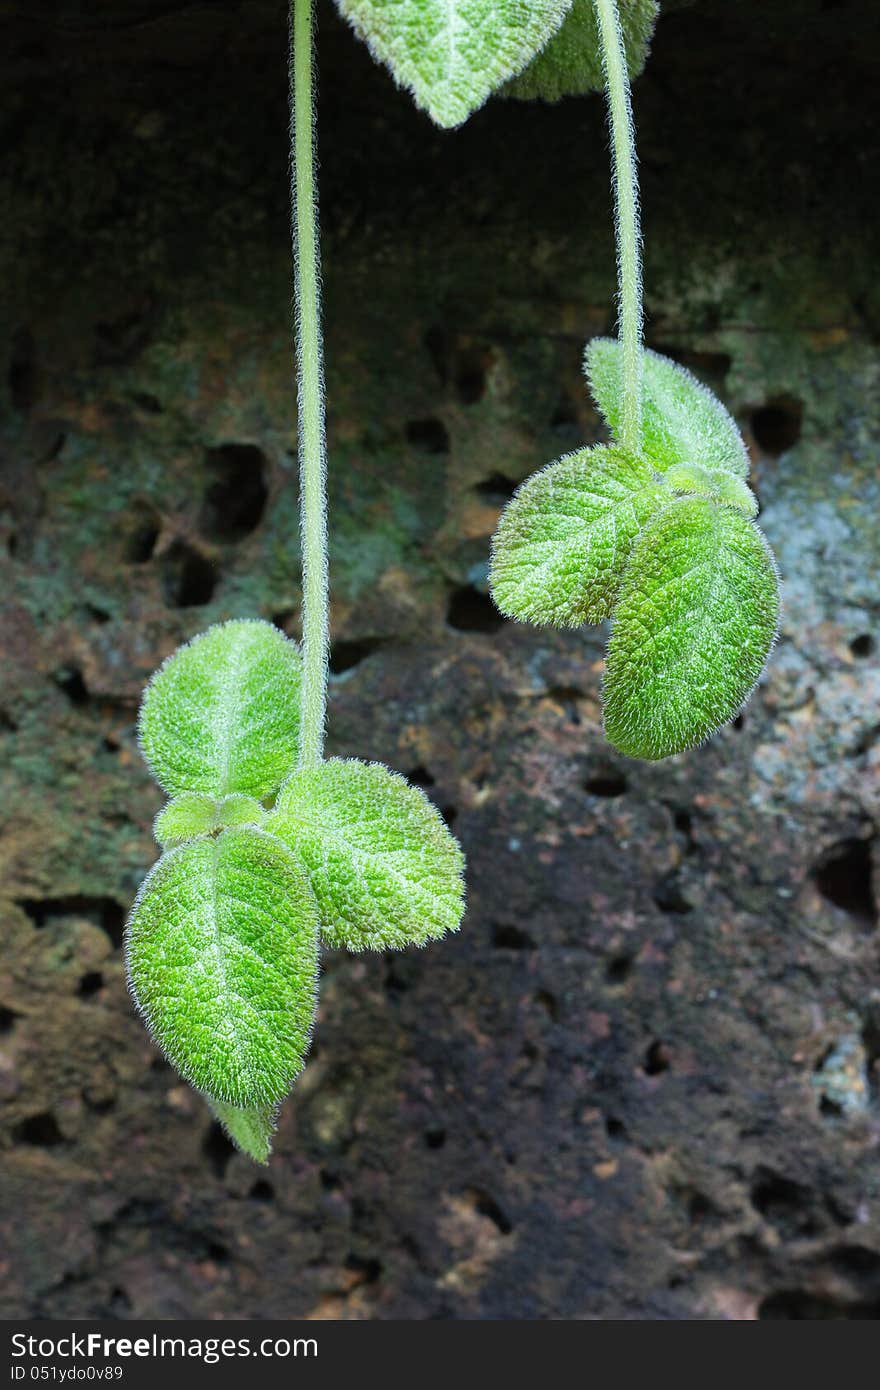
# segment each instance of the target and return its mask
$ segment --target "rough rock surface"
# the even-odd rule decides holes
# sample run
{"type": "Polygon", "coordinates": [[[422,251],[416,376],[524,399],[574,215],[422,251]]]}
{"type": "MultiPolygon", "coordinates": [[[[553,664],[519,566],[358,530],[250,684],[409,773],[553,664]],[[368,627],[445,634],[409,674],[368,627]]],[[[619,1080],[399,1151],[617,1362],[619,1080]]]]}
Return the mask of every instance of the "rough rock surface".
{"type": "Polygon", "coordinates": [[[578,370],[584,339],[612,326],[613,269],[603,111],[595,98],[548,108],[495,102],[456,135],[435,133],[323,5],[321,110],[335,635],[330,751],[384,759],[430,789],[469,855],[469,911],[461,935],[425,951],[384,958],[328,954],[313,1058],[284,1113],[275,1157],[264,1172],[238,1155],[152,1048],[126,996],[119,942],[128,905],[155,852],[149,825],[159,803],[134,743],[135,708],[144,678],[179,641],[223,616],[262,615],[297,633],[299,598],[289,304],[283,2],[5,0],[2,97],[4,423],[2,437],[2,955],[0,959],[0,1315],[56,1317],[845,1318],[880,1317],[880,951],[877,908],[880,694],[878,567],[878,300],[873,192],[880,20],[871,0],[711,0],[668,8],[635,100],[641,140],[650,344],[681,358],[721,392],[748,433],[765,526],[784,573],[784,629],[767,677],[744,717],[707,747],[655,766],[626,762],[604,744],[600,726],[601,631],[556,634],[501,623],[485,596],[487,542],[501,504],[519,478],[601,432],[578,370]]]}

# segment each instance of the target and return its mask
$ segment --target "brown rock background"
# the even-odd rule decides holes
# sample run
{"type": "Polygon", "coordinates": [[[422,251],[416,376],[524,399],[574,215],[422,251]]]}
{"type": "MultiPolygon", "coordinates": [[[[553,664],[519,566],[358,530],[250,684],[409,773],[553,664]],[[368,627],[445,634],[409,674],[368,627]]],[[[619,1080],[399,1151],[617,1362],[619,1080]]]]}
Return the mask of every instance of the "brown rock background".
{"type": "Polygon", "coordinates": [[[880,20],[867,0],[708,0],[667,7],[638,92],[650,344],[694,367],[731,405],[753,446],[753,480],[784,577],[784,631],[767,676],[746,715],[707,747],[656,766],[629,763],[604,744],[600,726],[601,631],[558,634],[501,623],[484,594],[488,539],[503,499],[535,467],[601,433],[578,369],[584,339],[612,326],[613,255],[603,110],[597,98],[538,108],[496,101],[457,134],[436,133],[322,5],[320,122],[330,418],[334,657],[330,751],[383,759],[427,787],[468,852],[470,907],[462,934],[427,951],[382,958],[327,954],[313,1057],[284,1113],[272,1166],[262,1172],[238,1155],[153,1050],[125,994],[120,938],[131,897],[155,854],[149,827],[160,800],[137,755],[133,721],[145,677],[182,640],[224,616],[261,615],[298,632],[299,590],[286,175],[284,3],[4,0],[2,16],[2,468],[2,955],[0,959],[0,1314],[7,1317],[863,1318],[880,1316],[880,946],[878,934],[878,323],[875,187],[880,20]]]}

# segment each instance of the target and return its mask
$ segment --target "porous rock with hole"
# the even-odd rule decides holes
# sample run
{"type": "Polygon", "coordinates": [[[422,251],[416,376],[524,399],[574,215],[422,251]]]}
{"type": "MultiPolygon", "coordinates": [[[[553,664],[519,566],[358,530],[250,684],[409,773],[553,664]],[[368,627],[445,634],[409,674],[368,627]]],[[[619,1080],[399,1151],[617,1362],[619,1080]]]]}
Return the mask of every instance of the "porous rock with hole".
{"type": "Polygon", "coordinates": [[[743,722],[703,748],[650,768],[618,758],[601,737],[601,632],[553,633],[490,620],[485,597],[488,541],[506,495],[538,465],[602,434],[579,373],[583,339],[612,327],[613,267],[604,116],[598,98],[547,107],[495,102],[453,139],[431,129],[326,5],[320,18],[321,141],[335,642],[329,750],[412,769],[455,825],[469,859],[469,910],[461,935],[421,953],[326,960],[320,1026],[265,1175],[230,1150],[200,1102],[158,1058],[126,996],[117,927],[156,851],[149,831],[159,798],[135,749],[134,718],[143,681],[180,640],[225,616],[276,616],[295,634],[299,602],[282,10],[275,0],[191,6],[132,0],[86,20],[78,4],[11,0],[2,59],[3,124],[16,132],[3,168],[4,385],[2,527],[0,1098],[1,1249],[16,1251],[0,1285],[0,1315],[10,1317],[857,1318],[880,1314],[878,859],[877,350],[880,304],[868,241],[876,219],[864,170],[876,156],[876,131],[860,117],[876,87],[880,26],[869,0],[831,9],[815,0],[705,0],[665,6],[650,66],[636,88],[646,227],[650,344],[702,373],[754,435],[754,485],[785,582],[782,639],[743,722]],[[859,1106],[835,1103],[846,1066],[859,1106]]]}

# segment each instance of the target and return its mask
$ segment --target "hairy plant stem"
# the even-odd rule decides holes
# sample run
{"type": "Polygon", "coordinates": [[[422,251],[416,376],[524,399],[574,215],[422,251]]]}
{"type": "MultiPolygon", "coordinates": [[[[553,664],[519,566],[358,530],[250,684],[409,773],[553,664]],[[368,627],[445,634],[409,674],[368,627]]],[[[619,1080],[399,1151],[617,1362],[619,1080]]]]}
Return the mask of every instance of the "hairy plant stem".
{"type": "Polygon", "coordinates": [[[291,187],[295,281],[300,491],[303,589],[302,619],[303,676],[300,768],[321,762],[324,741],[329,645],[325,418],[320,296],[320,266],[315,183],[315,125],[313,83],[313,0],[291,0],[290,53],[291,109],[291,187]]]}
{"type": "Polygon", "coordinates": [[[641,437],[641,392],[642,300],[641,244],[637,171],[629,78],[622,32],[616,0],[595,0],[605,76],[613,158],[617,260],[619,325],[622,350],[622,406],[620,428],[621,442],[626,449],[639,452],[641,437]]]}

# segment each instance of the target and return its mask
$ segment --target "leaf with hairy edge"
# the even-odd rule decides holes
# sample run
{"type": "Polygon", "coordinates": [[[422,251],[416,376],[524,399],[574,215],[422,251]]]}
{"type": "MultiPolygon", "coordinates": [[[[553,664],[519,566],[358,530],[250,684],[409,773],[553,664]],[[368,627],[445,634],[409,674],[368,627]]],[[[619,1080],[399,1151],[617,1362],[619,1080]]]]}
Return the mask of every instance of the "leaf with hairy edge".
{"type": "Polygon", "coordinates": [[[218,799],[199,793],[183,793],[170,801],[156,816],[153,827],[155,839],[164,848],[170,848],[191,839],[210,834],[223,827],[246,824],[260,825],[268,813],[256,799],[236,793],[218,799]]]}
{"type": "MultiPolygon", "coordinates": [[[[594,0],[573,0],[572,8],[560,28],[544,48],[519,75],[507,83],[498,94],[521,99],[540,99],[557,101],[566,96],[586,94],[604,89],[604,74],[594,0]]],[[[644,68],[659,9],[658,0],[619,0],[618,6],[630,78],[635,79],[644,68]]]]}
{"type": "Polygon", "coordinates": [[[212,1098],[246,1109],[270,1106],[283,1097],[305,1062],[315,1009],[318,950],[318,910],[300,864],[283,843],[251,827],[228,829],[215,838],[195,840],[166,852],[145,879],[126,926],[126,956],[130,990],[158,1045],[185,1079],[212,1098]]]}
{"type": "Polygon", "coordinates": [[[655,482],[648,464],[617,447],[602,446],[573,453],[543,468],[520,487],[503,513],[491,547],[490,586],[495,603],[504,614],[522,621],[566,627],[603,621],[611,612],[632,544],[645,520],[667,499],[662,487],[655,482]]]}
{"type": "MultiPolygon", "coordinates": [[[[674,464],[692,463],[727,472],[747,480],[750,466],[747,450],[734,419],[713,393],[685,368],[666,357],[646,349],[643,353],[642,406],[642,450],[652,466],[662,472],[674,464]]],[[[586,348],[585,369],[590,388],[598,406],[612,431],[618,432],[621,415],[621,349],[618,340],[597,337],[586,348]]]]}
{"type": "Polygon", "coordinates": [[[737,477],[723,470],[704,468],[701,464],[673,464],[663,476],[663,482],[670,491],[678,493],[693,493],[713,498],[719,502],[736,508],[750,518],[757,516],[759,509],[757,499],[747,484],[737,477]]]}
{"type": "Polygon", "coordinates": [[[198,791],[217,797],[240,792],[259,799],[275,791],[295,764],[299,745],[301,664],[298,647],[274,626],[263,621],[232,621],[214,626],[179,649],[157,671],[146,689],[139,716],[139,735],[143,754],[155,778],[169,794],[198,791]]]}
{"type": "Polygon", "coordinates": [[[156,841],[164,848],[171,848],[186,841],[210,834],[216,824],[216,799],[201,793],[184,793],[170,800],[157,814],[153,823],[153,831],[156,841]]]}
{"type": "Polygon", "coordinates": [[[399,84],[412,92],[416,102],[440,127],[453,128],[461,124],[505,81],[521,71],[556,32],[572,4],[572,0],[337,0],[338,8],[369,47],[375,58],[389,68],[399,84]]]}
{"type": "Polygon", "coordinates": [[[463,855],[436,808],[421,791],[381,764],[334,759],[294,774],[280,792],[277,807],[266,827],[292,848],[303,864],[319,906],[323,939],[328,945],[356,950],[401,948],[412,944],[423,945],[458,929],[464,911],[463,855]]]}
{"type": "Polygon", "coordinates": [[[774,642],[779,614],[778,576],[773,555],[761,531],[739,512],[705,498],[687,497],[674,501],[649,522],[633,548],[616,611],[608,651],[604,690],[606,736],[618,749],[631,756],[655,761],[700,743],[738,713],[757,682],[774,642]]]}
{"type": "Polygon", "coordinates": [[[271,1143],[276,1128],[277,1106],[245,1109],[236,1107],[207,1097],[211,1110],[237,1148],[259,1163],[267,1165],[271,1152],[271,1143]]]}

